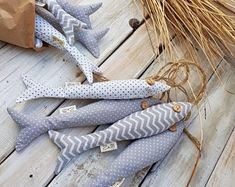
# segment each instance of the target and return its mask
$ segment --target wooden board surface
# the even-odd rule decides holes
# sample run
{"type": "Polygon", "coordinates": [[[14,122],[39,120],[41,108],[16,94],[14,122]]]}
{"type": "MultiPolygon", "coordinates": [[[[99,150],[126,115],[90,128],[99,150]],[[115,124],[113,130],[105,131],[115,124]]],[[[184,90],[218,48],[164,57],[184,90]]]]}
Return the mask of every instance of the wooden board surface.
{"type": "MultiPolygon", "coordinates": [[[[25,88],[21,79],[21,74],[26,74],[35,80],[48,85],[63,85],[65,81],[77,80],[84,81],[84,77],[74,65],[64,61],[64,55],[55,49],[51,48],[39,53],[0,42],[0,144],[0,186],[8,187],[49,186],[85,186],[90,179],[99,174],[101,170],[106,168],[130,142],[126,141],[118,143],[118,150],[101,154],[98,148],[85,152],[71,162],[59,175],[55,176],[53,172],[55,167],[59,149],[44,135],[36,139],[30,146],[20,153],[14,151],[15,140],[19,129],[6,112],[6,108],[10,106],[27,114],[43,116],[50,115],[57,115],[59,108],[76,104],[78,108],[95,101],[84,100],[40,99],[19,104],[15,104],[15,99],[25,88]]],[[[235,107],[234,100],[234,95],[230,94],[224,90],[235,92],[235,82],[234,70],[220,58],[215,58],[213,62],[216,67],[220,63],[218,70],[223,76],[225,88],[220,85],[208,62],[205,60],[205,56],[198,51],[203,62],[203,66],[206,71],[208,83],[207,97],[199,106],[201,116],[195,109],[190,122],[190,131],[199,138],[199,126],[201,117],[204,130],[204,143],[202,157],[195,175],[190,186],[228,186],[233,184],[231,178],[220,174],[232,171],[230,176],[234,175],[234,155],[233,151],[234,143],[234,112],[235,107]]],[[[143,21],[141,11],[132,0],[116,0],[112,1],[102,0],[103,4],[102,8],[91,17],[94,28],[101,28],[110,27],[110,31],[100,43],[101,55],[99,59],[94,59],[80,44],[76,45],[82,52],[99,65],[105,76],[112,79],[143,78],[155,74],[160,67],[167,62],[168,58],[164,51],[160,54],[155,54],[152,49],[152,45],[149,39],[145,24],[140,25],[135,32],[129,25],[129,19],[134,18],[143,21]]],[[[134,187],[141,186],[149,187],[162,186],[185,186],[193,166],[196,153],[196,149],[185,135],[184,135],[163,161],[155,164],[152,168],[148,167],[125,180],[124,186],[134,187]]],[[[106,127],[98,127],[92,127],[67,129],[61,131],[70,134],[83,135],[106,127]]],[[[178,58],[187,57],[185,49],[172,34],[173,41],[178,58]]],[[[101,1],[95,0],[83,1],[71,0],[73,2],[87,4],[101,1]]],[[[197,88],[197,78],[194,77],[191,81],[197,88]]],[[[154,46],[159,47],[161,43],[154,43],[154,46]]]]}

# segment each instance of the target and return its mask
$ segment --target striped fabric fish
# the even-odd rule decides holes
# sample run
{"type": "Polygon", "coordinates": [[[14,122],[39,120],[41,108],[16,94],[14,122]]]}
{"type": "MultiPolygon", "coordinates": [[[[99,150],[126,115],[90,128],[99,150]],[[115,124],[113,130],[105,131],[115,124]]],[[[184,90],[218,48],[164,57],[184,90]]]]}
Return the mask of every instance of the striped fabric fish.
{"type": "Polygon", "coordinates": [[[45,20],[38,15],[36,15],[35,24],[35,34],[37,38],[67,53],[69,56],[71,61],[78,65],[79,67],[86,77],[89,83],[93,83],[93,72],[96,73],[100,73],[99,69],[98,69],[97,65],[93,64],[87,57],[80,52],[79,52],[77,48],[69,45],[64,36],[45,20]]]}
{"type": "Polygon", "coordinates": [[[166,156],[175,144],[179,138],[180,138],[184,128],[184,123],[180,121],[177,125],[177,130],[174,132],[167,130],[159,134],[150,137],[144,138],[137,140],[132,143],[122,152],[112,162],[107,169],[105,169],[93,180],[86,186],[93,187],[109,187],[121,179],[126,178],[134,174],[148,166],[149,166],[165,158],[166,156]]]}
{"type": "MultiPolygon", "coordinates": [[[[98,43],[106,34],[109,30],[108,28],[104,29],[96,30],[84,29],[80,29],[77,31],[75,31],[75,39],[78,41],[91,52],[91,54],[97,58],[100,56],[100,52],[99,48],[98,43]]],[[[64,33],[60,25],[56,19],[53,14],[44,8],[39,6],[36,6],[36,10],[37,14],[47,21],[49,23],[61,33],[64,34],[64,33]]]]}
{"type": "Polygon", "coordinates": [[[21,130],[18,135],[16,142],[16,151],[20,151],[30,144],[34,139],[50,130],[55,130],[74,127],[81,127],[95,125],[110,124],[115,122],[129,115],[134,112],[139,111],[147,107],[155,105],[159,103],[159,101],[155,99],[135,99],[131,100],[104,100],[90,104],[70,113],[62,114],[54,116],[46,117],[39,117],[30,115],[26,115],[18,112],[14,109],[8,108],[8,112],[12,118],[19,126],[21,130]]]}
{"type": "Polygon", "coordinates": [[[169,86],[163,83],[159,82],[155,82],[151,85],[148,84],[146,80],[131,79],[129,80],[117,80],[101,82],[94,83],[90,85],[89,84],[77,85],[72,85],[68,87],[59,87],[55,88],[42,85],[33,81],[33,80],[29,79],[25,76],[23,80],[27,88],[21,96],[17,98],[16,102],[19,102],[31,99],[41,98],[48,97],[55,98],[78,99],[123,99],[146,98],[168,90],[171,88],[169,86]]]}
{"type": "Polygon", "coordinates": [[[146,109],[146,110],[136,112],[120,120],[104,130],[95,132],[90,134],[77,137],[63,134],[52,130],[48,132],[51,139],[61,150],[61,153],[58,158],[57,165],[55,170],[55,174],[58,174],[65,166],[70,160],[77,156],[81,153],[92,148],[99,146],[108,144],[114,142],[125,140],[130,140],[142,138],[158,134],[166,130],[176,123],[180,121],[187,116],[191,109],[191,103],[178,102],[180,103],[169,103],[159,104],[146,109]]]}
{"type": "Polygon", "coordinates": [[[72,45],[74,44],[75,40],[74,33],[76,28],[78,30],[82,28],[86,28],[86,24],[75,18],[63,10],[61,6],[58,4],[56,0],[45,0],[46,4],[48,5],[48,9],[55,17],[58,21],[62,29],[65,34],[69,44],[72,45]]]}
{"type": "Polygon", "coordinates": [[[102,5],[102,3],[96,3],[89,5],[74,5],[70,3],[66,0],[57,0],[57,3],[68,13],[79,20],[87,24],[87,28],[89,29],[93,28],[91,26],[91,22],[89,16],[98,10],[102,5]]]}

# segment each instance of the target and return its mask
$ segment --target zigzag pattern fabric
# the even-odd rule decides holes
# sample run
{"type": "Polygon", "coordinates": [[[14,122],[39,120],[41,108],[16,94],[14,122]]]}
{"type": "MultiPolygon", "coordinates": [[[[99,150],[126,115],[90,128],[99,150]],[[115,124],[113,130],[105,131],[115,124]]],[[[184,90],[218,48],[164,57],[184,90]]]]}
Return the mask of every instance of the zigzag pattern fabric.
{"type": "Polygon", "coordinates": [[[91,85],[83,84],[85,85],[75,85],[67,87],[62,87],[54,88],[42,85],[33,81],[32,79],[29,79],[25,76],[23,80],[27,88],[21,96],[17,98],[16,102],[19,102],[27,100],[32,99],[47,97],[57,98],[78,99],[123,99],[146,98],[160,93],[166,91],[171,88],[165,84],[160,82],[156,82],[152,85],[150,85],[144,80],[133,79],[127,80],[117,80],[101,82],[94,83],[91,85]]]}
{"type": "Polygon", "coordinates": [[[34,139],[50,130],[55,130],[74,127],[81,127],[95,125],[111,124],[129,115],[134,112],[142,110],[142,104],[143,102],[147,103],[147,107],[155,105],[159,103],[159,101],[155,99],[135,99],[131,100],[104,100],[90,104],[86,106],[82,107],[75,111],[70,113],[47,117],[39,117],[30,115],[26,115],[8,107],[8,112],[14,121],[18,124],[21,129],[16,141],[16,151],[20,151],[29,145],[34,139]]]}
{"type": "Polygon", "coordinates": [[[75,41],[74,32],[76,28],[77,30],[82,28],[86,28],[86,24],[80,21],[73,17],[63,10],[61,6],[58,4],[56,0],[46,0],[46,2],[48,6],[48,8],[52,14],[53,14],[60,24],[65,34],[69,44],[72,45],[73,45],[75,41]]]}
{"type": "Polygon", "coordinates": [[[45,20],[38,15],[36,15],[35,24],[35,34],[37,38],[61,50],[65,52],[69,55],[71,61],[77,65],[79,66],[79,67],[86,77],[89,83],[93,83],[93,72],[99,74],[101,73],[98,68],[98,66],[92,63],[86,56],[79,52],[77,48],[69,45],[64,36],[51,25],[45,20]]]}
{"type": "Polygon", "coordinates": [[[153,106],[142,111],[136,112],[120,120],[109,127],[107,129],[90,134],[78,137],[66,135],[55,131],[49,131],[49,136],[57,146],[61,149],[61,153],[58,158],[58,162],[55,171],[56,174],[58,174],[70,160],[78,155],[83,152],[92,148],[114,142],[125,140],[131,140],[150,136],[158,134],[166,130],[177,122],[178,122],[185,118],[191,109],[191,104],[189,103],[179,102],[178,105],[182,109],[176,113],[173,109],[175,103],[166,103],[153,106]]]}
{"type": "Polygon", "coordinates": [[[180,121],[177,125],[177,129],[175,133],[168,130],[159,134],[149,137],[137,140],[132,143],[122,152],[115,159],[108,167],[102,171],[100,175],[99,175],[86,186],[93,187],[109,187],[122,178],[126,178],[134,174],[148,166],[149,166],[165,158],[166,156],[175,144],[180,137],[182,133],[184,128],[184,123],[180,121]]]}
{"type": "MultiPolygon", "coordinates": [[[[100,56],[100,52],[98,43],[106,34],[109,30],[108,28],[106,29],[95,30],[81,29],[75,32],[75,39],[78,41],[91,52],[92,55],[97,58],[100,56]]],[[[41,17],[47,21],[55,28],[60,32],[63,34],[65,34],[64,33],[60,25],[57,21],[57,20],[54,16],[54,15],[44,8],[42,7],[36,6],[36,11],[41,17]]]]}
{"type": "Polygon", "coordinates": [[[74,5],[65,0],[57,0],[58,4],[68,13],[79,20],[87,24],[87,28],[89,29],[93,28],[91,26],[91,22],[89,16],[98,10],[102,5],[102,3],[97,3],[89,5],[74,5]]]}

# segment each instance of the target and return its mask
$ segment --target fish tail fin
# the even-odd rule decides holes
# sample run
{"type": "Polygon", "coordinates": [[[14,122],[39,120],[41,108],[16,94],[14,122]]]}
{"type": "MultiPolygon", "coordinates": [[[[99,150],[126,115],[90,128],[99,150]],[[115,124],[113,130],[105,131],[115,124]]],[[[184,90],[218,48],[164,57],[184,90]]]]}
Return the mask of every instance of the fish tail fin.
{"type": "Polygon", "coordinates": [[[51,130],[49,131],[48,132],[49,136],[52,141],[61,149],[61,152],[59,156],[58,157],[57,164],[55,170],[55,174],[57,175],[76,155],[76,150],[74,149],[75,145],[78,142],[74,142],[71,138],[71,136],[65,135],[56,131],[51,130]]]}
{"type": "Polygon", "coordinates": [[[17,137],[16,141],[16,145],[15,147],[17,152],[21,151],[22,150],[26,147],[36,138],[40,135],[46,132],[47,130],[43,125],[43,120],[37,119],[36,118],[19,112],[11,108],[7,108],[7,110],[12,119],[17,123],[20,128],[20,131],[17,137]]]}
{"type": "Polygon", "coordinates": [[[44,93],[43,95],[42,90],[49,88],[41,84],[35,82],[31,79],[26,76],[24,76],[23,79],[24,84],[26,85],[26,89],[21,96],[19,96],[16,100],[16,102],[20,102],[31,99],[39,98],[44,96],[44,93]]]}

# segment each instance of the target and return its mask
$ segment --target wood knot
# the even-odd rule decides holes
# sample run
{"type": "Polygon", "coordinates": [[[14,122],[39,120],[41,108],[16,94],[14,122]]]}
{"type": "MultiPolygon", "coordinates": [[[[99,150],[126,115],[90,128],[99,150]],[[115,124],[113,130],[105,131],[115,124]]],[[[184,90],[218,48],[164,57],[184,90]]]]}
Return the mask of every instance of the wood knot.
{"type": "Polygon", "coordinates": [[[129,20],[129,24],[133,29],[134,30],[135,30],[139,27],[141,22],[137,19],[135,18],[133,18],[129,20]]]}

